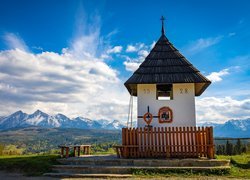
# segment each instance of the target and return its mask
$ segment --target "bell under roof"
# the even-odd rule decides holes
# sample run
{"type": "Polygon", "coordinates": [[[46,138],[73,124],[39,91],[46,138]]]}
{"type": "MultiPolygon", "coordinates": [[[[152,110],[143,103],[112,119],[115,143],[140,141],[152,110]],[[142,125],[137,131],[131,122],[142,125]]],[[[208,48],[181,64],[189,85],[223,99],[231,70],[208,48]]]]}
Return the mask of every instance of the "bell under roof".
{"type": "Polygon", "coordinates": [[[211,81],[201,74],[199,70],[192,65],[172,44],[165,35],[164,24],[163,25],[164,19],[162,16],[162,34],[149,54],[141,64],[139,67],[133,74],[124,84],[132,96],[137,96],[137,84],[163,84],[186,83],[195,83],[195,95],[198,96],[202,94],[205,90],[211,83],[211,81]]]}

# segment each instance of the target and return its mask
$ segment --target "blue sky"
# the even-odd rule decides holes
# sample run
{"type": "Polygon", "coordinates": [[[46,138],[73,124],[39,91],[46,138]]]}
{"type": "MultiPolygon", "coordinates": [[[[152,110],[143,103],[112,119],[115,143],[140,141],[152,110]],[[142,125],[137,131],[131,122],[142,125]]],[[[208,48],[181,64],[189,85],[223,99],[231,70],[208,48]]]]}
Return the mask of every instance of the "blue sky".
{"type": "Polygon", "coordinates": [[[37,109],[50,113],[63,113],[69,116],[83,116],[91,118],[121,119],[125,121],[129,97],[123,83],[145,58],[154,43],[160,36],[161,25],[159,19],[163,14],[166,18],[165,27],[167,36],[177,49],[205,75],[213,81],[211,85],[202,96],[196,99],[197,121],[202,122],[208,121],[215,122],[221,122],[231,119],[242,119],[250,117],[250,32],[250,1],[240,0],[201,1],[195,0],[186,1],[182,0],[174,1],[111,1],[89,0],[77,1],[55,0],[31,1],[25,0],[21,1],[2,0],[0,8],[0,98],[2,102],[0,106],[0,115],[5,115],[20,109],[29,113],[37,109]]]}

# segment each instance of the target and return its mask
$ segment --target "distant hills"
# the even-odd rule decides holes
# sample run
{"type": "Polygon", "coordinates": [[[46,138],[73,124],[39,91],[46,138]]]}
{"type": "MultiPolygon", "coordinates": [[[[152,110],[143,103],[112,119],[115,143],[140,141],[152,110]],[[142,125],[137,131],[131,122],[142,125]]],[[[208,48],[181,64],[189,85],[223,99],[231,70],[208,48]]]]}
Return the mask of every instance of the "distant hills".
{"type": "MultiPolygon", "coordinates": [[[[62,114],[58,114],[54,116],[45,113],[37,109],[33,114],[27,114],[21,111],[18,111],[6,117],[0,116],[0,130],[17,129],[30,127],[51,128],[66,128],[87,129],[110,130],[119,130],[126,125],[117,120],[110,121],[106,120],[93,120],[86,118],[82,117],[70,118],[62,114]]],[[[250,118],[242,120],[230,120],[222,124],[210,123],[196,124],[199,126],[214,126],[214,137],[250,137],[250,118]]]]}
{"type": "Polygon", "coordinates": [[[125,125],[120,122],[117,120],[110,121],[106,120],[93,120],[86,118],[82,117],[78,117],[71,119],[66,116],[62,114],[58,114],[54,116],[45,113],[39,110],[38,110],[31,114],[27,114],[21,111],[18,111],[6,117],[0,117],[0,130],[4,130],[16,128],[24,128],[34,126],[45,128],[68,128],[89,129],[100,129],[113,130],[120,129],[125,126],[125,125]]]}
{"type": "Polygon", "coordinates": [[[90,129],[62,128],[46,128],[35,126],[15,129],[1,130],[0,133],[0,145],[10,146],[13,147],[13,144],[17,148],[22,150],[25,153],[33,153],[50,152],[50,150],[59,150],[58,147],[60,145],[66,145],[87,144],[91,144],[93,151],[99,150],[105,148],[106,151],[115,144],[121,144],[121,130],[90,129]]]}

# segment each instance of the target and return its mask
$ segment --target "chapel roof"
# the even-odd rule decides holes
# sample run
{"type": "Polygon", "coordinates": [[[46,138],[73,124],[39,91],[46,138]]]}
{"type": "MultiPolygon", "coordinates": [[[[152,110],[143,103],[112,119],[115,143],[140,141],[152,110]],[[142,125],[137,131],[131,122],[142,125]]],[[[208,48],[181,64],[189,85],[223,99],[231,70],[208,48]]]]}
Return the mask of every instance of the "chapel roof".
{"type": "Polygon", "coordinates": [[[124,84],[128,90],[132,95],[137,96],[137,84],[163,84],[186,83],[195,83],[195,95],[198,96],[202,94],[205,90],[211,83],[211,81],[201,74],[199,70],[192,65],[172,44],[165,35],[164,25],[162,20],[162,34],[149,54],[141,64],[139,67],[133,74],[124,84]]]}

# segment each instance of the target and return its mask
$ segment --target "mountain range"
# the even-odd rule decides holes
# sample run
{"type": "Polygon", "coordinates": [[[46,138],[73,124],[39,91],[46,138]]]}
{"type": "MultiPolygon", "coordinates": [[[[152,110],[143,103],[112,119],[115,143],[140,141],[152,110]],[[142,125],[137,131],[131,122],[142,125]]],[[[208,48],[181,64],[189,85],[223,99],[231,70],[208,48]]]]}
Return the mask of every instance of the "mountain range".
{"type": "MultiPolygon", "coordinates": [[[[65,128],[88,129],[95,129],[118,130],[126,126],[121,121],[115,120],[111,121],[102,119],[100,120],[93,120],[86,118],[82,117],[70,118],[62,114],[57,114],[53,116],[45,113],[37,109],[33,114],[27,114],[21,111],[18,111],[6,117],[0,116],[0,130],[4,130],[11,129],[31,127],[33,126],[45,128],[65,128]]],[[[208,123],[196,124],[199,126],[214,126],[214,137],[250,137],[250,118],[242,120],[229,120],[222,124],[212,123],[208,123]]]]}
{"type": "Polygon", "coordinates": [[[17,128],[23,128],[32,126],[36,126],[46,128],[68,128],[89,129],[104,129],[111,130],[120,129],[126,125],[123,124],[117,120],[110,121],[106,120],[92,120],[87,118],[81,117],[72,118],[72,119],[62,114],[57,114],[54,116],[45,113],[39,110],[38,110],[31,114],[27,114],[21,111],[18,111],[8,116],[4,117],[0,117],[0,130],[3,130],[17,128]]]}
{"type": "Polygon", "coordinates": [[[229,120],[222,124],[214,123],[208,123],[198,124],[201,126],[213,126],[214,136],[215,137],[228,137],[245,138],[250,138],[250,118],[246,118],[248,119],[236,120],[229,120]]]}

